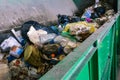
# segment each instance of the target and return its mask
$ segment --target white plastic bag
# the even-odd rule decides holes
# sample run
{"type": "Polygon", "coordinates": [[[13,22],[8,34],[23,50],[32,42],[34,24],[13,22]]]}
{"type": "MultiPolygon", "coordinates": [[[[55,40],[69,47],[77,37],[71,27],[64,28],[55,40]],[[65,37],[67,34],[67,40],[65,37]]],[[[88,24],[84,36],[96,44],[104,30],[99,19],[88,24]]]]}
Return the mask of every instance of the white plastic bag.
{"type": "Polygon", "coordinates": [[[36,29],[32,26],[31,25],[29,32],[27,34],[29,38],[30,41],[35,44],[39,44],[40,43],[39,36],[42,35],[47,34],[47,32],[43,30],[34,30],[36,29]]]}

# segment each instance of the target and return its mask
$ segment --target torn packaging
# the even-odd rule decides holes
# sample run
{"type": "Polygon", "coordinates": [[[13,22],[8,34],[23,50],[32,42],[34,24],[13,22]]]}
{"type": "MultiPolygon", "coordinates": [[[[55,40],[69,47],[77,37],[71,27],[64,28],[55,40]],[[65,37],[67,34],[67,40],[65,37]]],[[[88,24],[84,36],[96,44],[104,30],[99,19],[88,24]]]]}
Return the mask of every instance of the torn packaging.
{"type": "Polygon", "coordinates": [[[48,55],[51,55],[53,53],[57,54],[58,52],[58,50],[60,46],[59,44],[46,44],[48,45],[44,45],[43,48],[42,52],[48,55]]]}

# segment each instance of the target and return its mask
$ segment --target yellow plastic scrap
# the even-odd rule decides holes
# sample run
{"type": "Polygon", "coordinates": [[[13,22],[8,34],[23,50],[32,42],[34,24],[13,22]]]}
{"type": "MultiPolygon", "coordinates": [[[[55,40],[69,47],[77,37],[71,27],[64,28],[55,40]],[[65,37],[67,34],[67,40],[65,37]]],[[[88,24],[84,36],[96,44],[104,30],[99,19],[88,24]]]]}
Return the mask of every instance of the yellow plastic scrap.
{"type": "Polygon", "coordinates": [[[70,23],[66,25],[64,30],[62,31],[64,32],[68,32],[70,28],[73,23],[70,23]]]}
{"type": "Polygon", "coordinates": [[[89,31],[91,33],[95,32],[96,30],[97,29],[93,26],[92,25],[89,31]]]}
{"type": "Polygon", "coordinates": [[[76,24],[79,24],[81,25],[82,24],[86,26],[87,28],[88,24],[86,21],[81,21],[76,24]]]}
{"type": "Polygon", "coordinates": [[[88,23],[88,26],[92,27],[90,29],[90,33],[92,33],[96,31],[99,26],[97,23],[88,23]]]}
{"type": "Polygon", "coordinates": [[[89,32],[91,33],[95,32],[97,28],[95,28],[99,26],[98,25],[97,23],[89,23],[85,21],[81,21],[79,22],[71,23],[67,24],[64,30],[62,31],[64,32],[68,32],[69,30],[73,31],[71,30],[76,31],[78,27],[89,27],[89,32]]]}
{"type": "Polygon", "coordinates": [[[77,23],[82,24],[86,26],[86,27],[90,27],[90,28],[89,32],[92,33],[96,31],[96,27],[98,27],[97,23],[89,23],[85,21],[81,21],[83,22],[79,22],[77,23]]]}

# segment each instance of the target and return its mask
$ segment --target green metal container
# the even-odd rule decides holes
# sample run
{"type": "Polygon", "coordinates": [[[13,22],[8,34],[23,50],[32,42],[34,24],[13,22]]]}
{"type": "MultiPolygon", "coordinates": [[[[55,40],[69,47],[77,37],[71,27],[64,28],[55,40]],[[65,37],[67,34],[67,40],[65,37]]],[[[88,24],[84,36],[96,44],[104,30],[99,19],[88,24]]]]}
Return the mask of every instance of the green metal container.
{"type": "MultiPolygon", "coordinates": [[[[116,75],[117,77],[117,61],[118,47],[120,47],[120,12],[119,13],[120,6],[119,8],[120,1],[118,0],[118,8],[117,6],[118,11],[113,18],[108,21],[103,25],[94,33],[88,38],[78,47],[75,49],[65,58],[60,62],[53,68],[49,71],[42,77],[38,80],[117,80],[116,75]]],[[[79,7],[82,5],[86,4],[87,3],[83,3],[82,0],[74,0],[74,3],[75,1],[77,7],[79,7]]],[[[112,1],[114,0],[109,0],[112,1]]],[[[92,4],[91,2],[90,4],[92,4]]]]}
{"type": "Polygon", "coordinates": [[[118,51],[117,53],[117,48],[119,41],[120,31],[120,18],[119,14],[116,14],[113,18],[108,21],[102,26],[94,33],[89,37],[78,47],[65,58],[60,62],[53,68],[49,71],[42,77],[38,80],[116,80],[116,72],[117,67],[116,58],[118,51]]]}
{"type": "MultiPolygon", "coordinates": [[[[120,14],[119,9],[120,11],[119,3],[120,5],[120,0],[117,0],[118,4],[118,13],[112,18],[103,25],[95,32],[83,42],[80,46],[75,49],[69,54],[61,61],[56,65],[49,71],[38,80],[116,80],[117,64],[116,58],[118,51],[118,47],[120,47],[120,15],[119,17],[120,14]]],[[[73,15],[73,12],[76,11],[77,7],[76,9],[75,5],[80,8],[78,9],[83,11],[86,6],[87,8],[90,4],[94,4],[94,1],[96,0],[17,0],[9,0],[8,2],[5,0],[1,0],[0,3],[3,6],[0,6],[1,14],[2,14],[0,20],[1,24],[0,25],[0,33],[7,32],[4,30],[8,29],[15,28],[15,26],[21,25],[23,23],[29,20],[35,20],[41,23],[46,23],[50,21],[54,21],[53,22],[57,19],[56,15],[58,14],[73,15]]],[[[4,35],[1,35],[0,36],[0,42],[4,39],[5,39],[4,35]]],[[[115,1],[113,0],[105,0],[108,1],[115,1]]]]}

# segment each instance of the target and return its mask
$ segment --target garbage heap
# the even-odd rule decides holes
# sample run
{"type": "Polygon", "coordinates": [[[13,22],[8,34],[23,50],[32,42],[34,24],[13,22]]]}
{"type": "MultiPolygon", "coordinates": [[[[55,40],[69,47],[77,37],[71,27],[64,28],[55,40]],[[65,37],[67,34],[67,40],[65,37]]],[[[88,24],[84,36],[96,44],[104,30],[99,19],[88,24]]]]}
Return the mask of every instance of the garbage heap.
{"type": "Polygon", "coordinates": [[[0,48],[1,46],[0,61],[0,69],[2,73],[0,73],[0,78],[4,80],[6,79],[11,80],[35,80],[39,78],[43,75],[53,67],[66,56],[75,48],[79,46],[80,46],[81,43],[93,33],[103,24],[108,20],[114,15],[114,10],[107,4],[102,5],[99,3],[96,4],[85,9],[85,11],[81,17],[75,16],[62,15],[60,14],[57,15],[58,19],[58,24],[56,25],[50,26],[46,26],[42,25],[35,21],[28,21],[21,25],[21,27],[19,31],[15,31],[13,28],[11,31],[13,34],[14,35],[10,36],[1,43],[0,48]]]}

